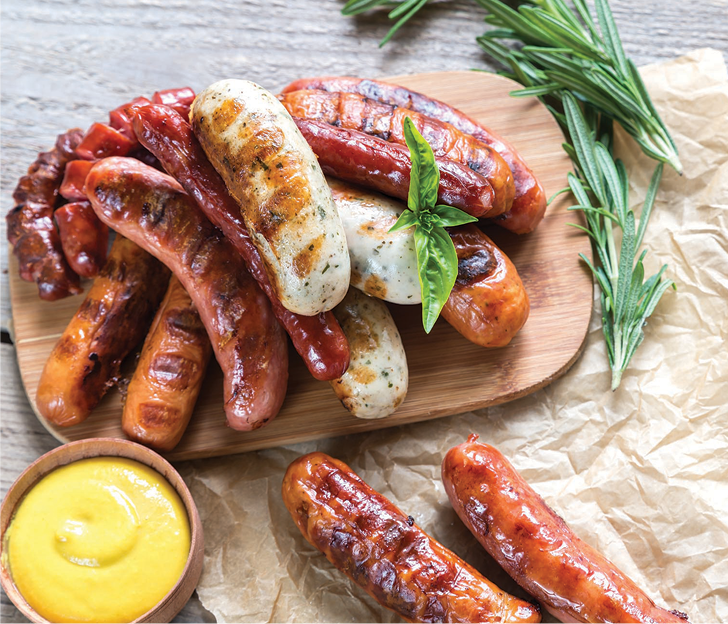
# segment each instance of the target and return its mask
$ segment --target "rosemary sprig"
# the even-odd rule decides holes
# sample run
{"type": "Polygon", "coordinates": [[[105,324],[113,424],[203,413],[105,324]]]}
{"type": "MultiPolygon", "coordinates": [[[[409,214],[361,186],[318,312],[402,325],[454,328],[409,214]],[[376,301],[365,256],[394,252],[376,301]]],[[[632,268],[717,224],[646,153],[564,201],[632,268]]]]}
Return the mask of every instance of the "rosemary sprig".
{"type": "Polygon", "coordinates": [[[592,114],[588,122],[573,94],[565,93],[562,100],[565,113],[565,121],[572,143],[567,150],[577,168],[577,174],[568,173],[569,187],[578,203],[569,209],[584,212],[587,226],[573,225],[585,231],[592,239],[597,258],[595,265],[581,253],[581,257],[591,270],[601,290],[602,325],[612,374],[612,391],[618,387],[623,373],[644,337],[643,327],[663,294],[670,286],[675,287],[671,279],[662,279],[668,265],[663,265],[657,273],[645,280],[643,263],[647,250],[636,257],[642,243],[662,175],[663,163],[658,164],[653,174],[638,222],[628,203],[628,179],[626,170],[621,160],[614,160],[612,152],[613,139],[610,124],[605,124],[592,114]],[[621,230],[622,236],[619,252],[614,237],[615,226],[621,230]],[[599,130],[603,131],[597,140],[599,130]]]}

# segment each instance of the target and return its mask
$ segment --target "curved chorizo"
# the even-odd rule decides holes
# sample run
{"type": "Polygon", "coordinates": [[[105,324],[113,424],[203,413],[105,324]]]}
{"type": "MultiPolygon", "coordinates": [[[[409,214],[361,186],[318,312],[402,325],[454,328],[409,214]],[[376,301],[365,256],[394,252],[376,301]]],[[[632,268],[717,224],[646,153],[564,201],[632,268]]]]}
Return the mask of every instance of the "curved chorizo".
{"type": "Polygon", "coordinates": [[[491,446],[477,442],[477,436],[472,434],[466,442],[449,450],[442,463],[442,479],[453,507],[462,520],[491,556],[527,591],[545,605],[549,612],[565,622],[653,622],[686,624],[687,616],[683,613],[660,608],[610,561],[576,536],[566,524],[525,481],[499,451],[491,446]]]}
{"type": "Polygon", "coordinates": [[[268,300],[248,272],[242,259],[229,242],[206,218],[194,202],[174,179],[134,159],[113,156],[97,163],[88,175],[86,184],[87,194],[99,218],[112,228],[138,243],[170,268],[180,280],[194,302],[207,331],[224,376],[224,407],[228,424],[233,429],[244,431],[259,428],[276,416],[284,400],[288,373],[287,343],[284,332],[274,317],[268,300]]]}
{"type": "Polygon", "coordinates": [[[283,500],[294,521],[307,541],[322,552],[332,564],[364,589],[377,601],[410,622],[540,622],[540,612],[538,607],[505,593],[471,567],[416,526],[413,519],[365,483],[345,464],[322,453],[311,453],[293,461],[284,476],[282,490],[283,500]]]}

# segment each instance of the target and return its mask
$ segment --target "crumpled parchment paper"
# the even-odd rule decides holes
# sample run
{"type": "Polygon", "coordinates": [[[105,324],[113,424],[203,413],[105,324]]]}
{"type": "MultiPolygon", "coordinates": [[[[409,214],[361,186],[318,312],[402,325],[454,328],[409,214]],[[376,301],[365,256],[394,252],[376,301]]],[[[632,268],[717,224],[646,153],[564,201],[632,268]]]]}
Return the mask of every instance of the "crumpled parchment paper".
{"type": "MultiPolygon", "coordinates": [[[[320,450],[346,461],[362,478],[416,519],[417,524],[509,592],[524,594],[485,553],[452,511],[440,480],[440,463],[446,451],[473,432],[500,449],[581,537],[604,553],[662,605],[686,611],[693,622],[728,621],[728,346],[728,99],[728,78],[721,53],[715,50],[699,50],[676,60],[642,69],[650,93],[677,143],[686,172],[680,177],[667,167],[646,237],[648,275],[666,261],[679,290],[667,292],[646,328],[646,337],[616,393],[610,393],[610,379],[597,302],[583,356],[563,378],[525,398],[486,410],[393,429],[187,464],[182,471],[203,517],[206,546],[203,574],[198,589],[200,600],[221,621],[318,621],[323,622],[398,621],[398,617],[376,604],[303,539],[281,501],[280,486],[287,464],[305,452],[320,450]]],[[[619,151],[631,175],[633,209],[640,206],[654,166],[627,137],[619,137],[619,151]]]]}

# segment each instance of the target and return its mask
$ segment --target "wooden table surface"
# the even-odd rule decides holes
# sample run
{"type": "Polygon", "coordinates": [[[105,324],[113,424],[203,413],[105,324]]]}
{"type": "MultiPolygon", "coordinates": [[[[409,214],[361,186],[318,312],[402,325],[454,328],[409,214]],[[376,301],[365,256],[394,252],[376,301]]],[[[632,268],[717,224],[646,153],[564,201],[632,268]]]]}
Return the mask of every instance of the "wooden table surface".
{"type": "MultiPolygon", "coordinates": [[[[473,40],[484,30],[482,10],[467,0],[437,2],[428,7],[383,50],[376,46],[389,27],[383,12],[355,19],[340,16],[341,0],[3,0],[1,25],[2,45],[2,170],[0,183],[5,211],[12,207],[11,194],[17,181],[40,150],[49,149],[60,130],[106,119],[107,111],[139,94],[149,95],[157,89],[189,85],[197,90],[223,77],[246,77],[274,91],[297,77],[327,74],[377,76],[430,71],[478,68],[495,69],[473,40]]],[[[713,47],[728,52],[728,0],[611,0],[627,54],[639,65],[669,59],[700,47],[713,47]]],[[[12,344],[12,328],[7,281],[7,243],[2,219],[0,270],[0,383],[0,491],[1,496],[29,462],[58,444],[35,419],[21,385],[12,344]]],[[[215,621],[194,597],[175,621],[215,621]]],[[[2,592],[1,622],[25,621],[2,592]]]]}

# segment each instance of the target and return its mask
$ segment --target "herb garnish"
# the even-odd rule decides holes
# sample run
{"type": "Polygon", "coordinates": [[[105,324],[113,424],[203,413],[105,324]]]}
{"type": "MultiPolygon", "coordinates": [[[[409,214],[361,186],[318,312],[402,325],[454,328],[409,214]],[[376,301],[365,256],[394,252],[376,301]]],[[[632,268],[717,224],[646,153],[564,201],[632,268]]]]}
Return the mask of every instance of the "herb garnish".
{"type": "Polygon", "coordinates": [[[404,134],[412,162],[407,206],[389,232],[414,227],[414,238],[422,300],[422,312],[423,324],[426,334],[430,332],[450,294],[458,274],[458,259],[454,245],[445,227],[451,227],[477,221],[477,219],[454,207],[443,205],[436,205],[440,178],[440,174],[431,147],[416,129],[411,119],[407,116],[404,121],[404,134]]]}
{"type": "MultiPolygon", "coordinates": [[[[578,202],[571,210],[583,211],[588,226],[575,225],[591,236],[596,256],[593,264],[583,255],[600,288],[603,328],[612,375],[612,390],[619,386],[622,374],[644,337],[642,329],[665,291],[675,283],[663,277],[666,265],[645,281],[643,261],[646,249],[637,258],[662,175],[662,163],[654,171],[638,224],[635,214],[629,209],[627,172],[622,162],[614,159],[612,122],[617,121],[634,139],[647,155],[682,172],[682,168],[674,142],[654,106],[636,67],[626,56],[607,0],[595,0],[596,21],[583,0],[573,0],[575,12],[562,0],[524,0],[515,11],[500,0],[475,0],[489,12],[484,21],[496,27],[477,39],[481,47],[510,70],[501,74],[522,84],[526,88],[510,93],[516,97],[535,96],[541,99],[572,139],[562,145],[576,166],[577,174],[568,175],[569,188],[578,202]],[[508,47],[496,39],[512,40],[524,44],[518,49],[508,47]],[[622,236],[618,249],[614,228],[620,229],[622,236]]],[[[383,40],[382,45],[409,19],[426,4],[428,0],[401,0],[389,14],[390,18],[400,18],[383,40]]],[[[351,15],[391,2],[386,0],[349,0],[342,12],[351,15]]]]}

